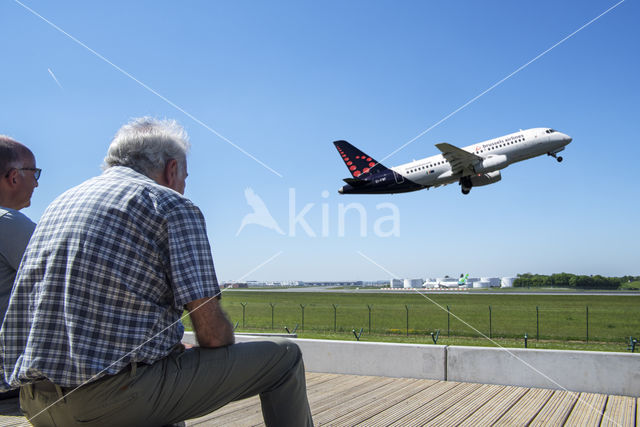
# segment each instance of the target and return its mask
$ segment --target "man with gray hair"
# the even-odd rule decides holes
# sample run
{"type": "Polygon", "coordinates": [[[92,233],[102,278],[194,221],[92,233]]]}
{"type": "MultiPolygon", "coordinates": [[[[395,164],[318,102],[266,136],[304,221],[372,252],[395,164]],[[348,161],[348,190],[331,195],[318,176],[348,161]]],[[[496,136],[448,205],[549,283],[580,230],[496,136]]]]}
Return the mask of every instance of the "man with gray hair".
{"type": "MultiPolygon", "coordinates": [[[[17,270],[19,266],[24,252],[35,227],[34,223],[26,216],[18,211],[29,206],[32,193],[37,186],[41,170],[37,168],[34,155],[26,146],[5,135],[0,135],[0,324],[4,318],[17,270]]],[[[0,393],[0,399],[17,397],[17,393],[12,391],[5,393],[0,393]]]]}
{"type": "Polygon", "coordinates": [[[19,403],[33,425],[162,426],[207,414],[229,402],[260,394],[264,419],[267,425],[298,426],[312,425],[301,352],[293,342],[281,340],[234,344],[233,327],[219,304],[220,294],[202,212],[183,196],[187,174],[186,155],[190,147],[185,132],[175,121],[160,121],[146,117],[130,122],[118,131],[109,148],[103,174],[63,193],[46,209],[28,247],[18,273],[1,335],[5,382],[0,389],[21,387],[19,403]],[[184,309],[188,310],[199,347],[187,349],[180,343],[184,329],[180,319],[184,309]]]}

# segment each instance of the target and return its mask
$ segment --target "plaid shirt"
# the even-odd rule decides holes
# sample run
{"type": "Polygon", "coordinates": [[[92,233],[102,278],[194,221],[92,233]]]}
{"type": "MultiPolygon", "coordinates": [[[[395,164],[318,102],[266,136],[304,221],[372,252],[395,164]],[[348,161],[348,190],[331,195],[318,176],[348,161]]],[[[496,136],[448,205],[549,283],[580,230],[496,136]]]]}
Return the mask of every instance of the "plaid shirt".
{"type": "Polygon", "coordinates": [[[45,378],[63,387],[72,387],[107,374],[115,374],[133,361],[151,363],[166,356],[182,338],[184,327],[179,320],[185,304],[195,300],[220,294],[203,217],[199,209],[183,196],[126,167],[111,167],[101,175],[65,192],[47,208],[35,230],[17,275],[7,314],[0,333],[4,380],[0,382],[1,391],[45,378]]]}

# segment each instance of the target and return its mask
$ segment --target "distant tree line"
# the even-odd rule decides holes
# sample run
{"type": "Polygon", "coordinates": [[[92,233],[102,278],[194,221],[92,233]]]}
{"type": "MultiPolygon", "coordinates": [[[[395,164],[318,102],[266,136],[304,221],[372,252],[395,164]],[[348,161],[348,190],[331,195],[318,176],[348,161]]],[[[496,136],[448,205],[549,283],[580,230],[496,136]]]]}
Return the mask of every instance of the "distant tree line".
{"type": "Polygon", "coordinates": [[[518,274],[517,278],[514,282],[514,287],[556,287],[582,289],[618,289],[622,284],[640,280],[640,276],[605,277],[598,275],[589,276],[585,275],[576,275],[568,273],[561,273],[549,275],[543,275],[527,273],[523,274],[518,274]]]}

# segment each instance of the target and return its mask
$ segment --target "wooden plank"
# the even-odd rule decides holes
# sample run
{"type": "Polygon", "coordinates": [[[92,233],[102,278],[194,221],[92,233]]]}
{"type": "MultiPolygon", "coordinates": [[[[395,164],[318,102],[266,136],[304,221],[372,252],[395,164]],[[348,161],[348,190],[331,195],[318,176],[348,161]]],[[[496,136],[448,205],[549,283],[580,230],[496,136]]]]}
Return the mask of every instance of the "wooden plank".
{"type": "Polygon", "coordinates": [[[629,426],[634,426],[636,417],[636,399],[631,397],[612,395],[608,397],[604,413],[601,422],[601,426],[620,426],[624,427],[629,426]]]}
{"type": "MultiPolygon", "coordinates": [[[[358,401],[361,396],[365,396],[369,393],[384,389],[386,385],[390,384],[395,388],[398,379],[382,377],[373,377],[349,375],[335,375],[334,379],[319,386],[308,390],[308,397],[316,425],[320,425],[318,419],[331,418],[342,413],[339,408],[336,413],[335,408],[346,402],[358,401]],[[325,413],[318,416],[318,412],[325,413]]],[[[262,414],[260,409],[259,400],[255,400],[257,407],[216,418],[215,413],[198,420],[205,423],[200,425],[244,426],[257,425],[264,425],[262,414]]],[[[410,382],[419,380],[406,380],[410,382]]]]}
{"type": "MultiPolygon", "coordinates": [[[[355,396],[357,400],[359,395],[366,394],[367,391],[372,391],[379,390],[381,385],[385,385],[389,383],[393,383],[395,379],[387,378],[368,377],[354,376],[337,376],[335,380],[322,384],[330,387],[329,388],[323,387],[320,389],[309,389],[307,393],[313,413],[315,402],[329,400],[326,406],[329,413],[336,405],[336,400],[340,402],[344,399],[350,399],[346,396],[355,396]],[[346,392],[341,388],[346,386],[346,392]]],[[[259,398],[256,397],[252,398],[253,404],[250,408],[243,408],[243,410],[225,414],[221,416],[216,415],[217,411],[198,420],[199,424],[192,424],[194,425],[239,426],[264,425],[259,398]]]]}
{"type": "MultiPolygon", "coordinates": [[[[394,379],[392,382],[383,384],[385,386],[375,386],[368,392],[360,395],[352,399],[346,399],[341,395],[336,397],[334,406],[326,410],[313,414],[313,404],[312,407],[312,413],[314,417],[314,421],[316,425],[326,425],[331,423],[335,420],[348,414],[358,411],[360,407],[376,402],[383,401],[386,395],[406,387],[407,383],[414,382],[417,380],[403,379],[394,379]]],[[[377,381],[372,380],[372,385],[378,385],[377,381]]]]}
{"type": "Polygon", "coordinates": [[[590,393],[581,393],[568,418],[565,424],[566,427],[599,426],[601,421],[607,399],[606,395],[590,393]]]}
{"type": "Polygon", "coordinates": [[[554,393],[554,390],[540,389],[534,388],[536,389],[531,389],[500,418],[494,425],[501,426],[527,425],[531,422],[554,393]]]}
{"type": "Polygon", "coordinates": [[[339,393],[335,390],[331,393],[327,393],[326,396],[310,398],[310,404],[313,416],[318,416],[323,412],[333,410],[336,406],[344,401],[357,399],[361,396],[379,388],[384,387],[392,383],[396,380],[389,377],[382,381],[374,380],[375,377],[364,377],[366,382],[355,387],[339,389],[339,393]]]}
{"type": "Polygon", "coordinates": [[[31,425],[24,416],[16,416],[4,415],[0,417],[0,427],[26,427],[31,425]]]}
{"type": "Polygon", "coordinates": [[[481,386],[481,384],[463,383],[457,383],[459,384],[440,398],[409,413],[391,425],[398,426],[420,426],[429,422],[445,411],[451,406],[481,386]]]}
{"type": "Polygon", "coordinates": [[[534,419],[530,425],[535,427],[553,425],[563,425],[568,418],[579,396],[580,393],[564,391],[556,391],[553,395],[547,402],[542,409],[534,419]]]}
{"type": "Polygon", "coordinates": [[[323,383],[329,380],[334,379],[340,375],[334,374],[328,374],[310,373],[306,373],[306,382],[308,387],[323,383]]]}
{"type": "MultiPolygon", "coordinates": [[[[222,420],[230,425],[241,420],[261,415],[260,402],[258,396],[230,403],[215,411],[202,417],[191,420],[186,424],[190,425],[201,425],[206,421],[222,420]],[[257,404],[257,408],[251,408],[257,404]]],[[[320,375],[312,375],[307,384],[307,392],[309,399],[318,391],[322,392],[325,390],[333,391],[342,385],[351,383],[358,384],[366,382],[366,378],[355,376],[343,376],[335,374],[322,374],[320,375]]]]}
{"type": "Polygon", "coordinates": [[[465,420],[459,425],[469,427],[483,425],[492,425],[499,419],[517,402],[531,389],[522,387],[508,386],[496,394],[493,398],[465,420]]]}
{"type": "Polygon", "coordinates": [[[334,420],[330,425],[358,425],[365,422],[365,425],[370,425],[370,418],[389,408],[406,401],[412,396],[437,383],[435,380],[416,380],[409,382],[407,381],[405,387],[392,392],[385,393],[382,398],[365,405],[360,406],[357,411],[354,411],[340,418],[334,420]]]}
{"type": "Polygon", "coordinates": [[[493,398],[506,387],[499,385],[481,385],[480,387],[451,406],[438,416],[429,422],[429,425],[438,426],[457,426],[493,398]]]}
{"type": "MultiPolygon", "coordinates": [[[[307,392],[316,425],[329,425],[404,426],[429,424],[442,426],[513,425],[533,425],[598,426],[640,426],[639,398],[540,389],[427,380],[315,373],[307,373],[307,392]]],[[[264,426],[259,398],[255,396],[241,401],[233,402],[206,416],[186,422],[188,426],[264,426]]],[[[30,425],[24,417],[16,416],[19,406],[16,402],[0,401],[0,427],[26,426],[30,425]]]]}
{"type": "Polygon", "coordinates": [[[440,381],[412,396],[405,401],[399,403],[383,411],[367,420],[365,424],[372,427],[389,425],[397,421],[405,416],[409,413],[425,405],[427,405],[432,401],[441,397],[453,388],[459,385],[459,383],[442,381],[440,381]]]}

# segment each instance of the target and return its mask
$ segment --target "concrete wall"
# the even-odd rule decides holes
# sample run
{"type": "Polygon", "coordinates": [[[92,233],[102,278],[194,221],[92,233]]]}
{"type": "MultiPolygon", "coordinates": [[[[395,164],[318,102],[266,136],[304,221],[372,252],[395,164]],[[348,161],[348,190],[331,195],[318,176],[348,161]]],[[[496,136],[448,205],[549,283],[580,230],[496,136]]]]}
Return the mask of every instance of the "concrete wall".
{"type": "MultiPolygon", "coordinates": [[[[302,349],[306,371],[331,373],[431,379],[569,390],[640,397],[640,354],[574,351],[494,348],[453,346],[400,344],[323,340],[292,339],[302,349]]],[[[260,337],[245,335],[236,335],[237,342],[264,339],[260,337]]],[[[193,333],[185,333],[184,341],[194,343],[193,333]]]]}
{"type": "Polygon", "coordinates": [[[578,351],[521,349],[503,349],[476,347],[448,346],[447,351],[447,380],[456,381],[535,387],[631,396],[640,396],[640,354],[578,351]]]}
{"type": "MultiPolygon", "coordinates": [[[[332,373],[410,378],[433,379],[444,380],[446,376],[445,367],[446,362],[444,346],[359,342],[327,340],[293,339],[299,346],[302,351],[306,370],[312,372],[332,373]]],[[[247,336],[237,337],[238,342],[252,340],[247,336]]]]}

